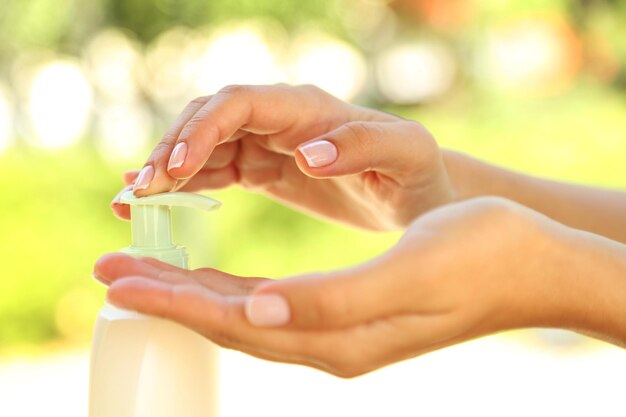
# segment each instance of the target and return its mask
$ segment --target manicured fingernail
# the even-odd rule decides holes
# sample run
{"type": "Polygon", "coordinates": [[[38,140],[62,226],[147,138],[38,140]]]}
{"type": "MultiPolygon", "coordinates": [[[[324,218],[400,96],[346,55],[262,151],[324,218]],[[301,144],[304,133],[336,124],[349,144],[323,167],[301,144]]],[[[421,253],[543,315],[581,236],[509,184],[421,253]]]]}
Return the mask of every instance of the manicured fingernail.
{"type": "Polygon", "coordinates": [[[121,204],[121,198],[124,193],[130,191],[132,188],[133,190],[133,185],[131,185],[124,187],[115,197],[111,202],[111,206],[121,204]]]}
{"type": "Polygon", "coordinates": [[[252,325],[260,327],[276,327],[284,325],[288,323],[290,319],[290,311],[288,303],[283,297],[276,295],[256,295],[248,298],[245,308],[245,312],[248,320],[252,325]]]}
{"type": "Polygon", "coordinates": [[[106,285],[108,285],[110,282],[99,275],[94,271],[92,274],[92,277],[96,280],[106,285]]]}
{"type": "Polygon", "coordinates": [[[329,165],[337,159],[338,152],[336,146],[331,142],[324,140],[320,140],[304,145],[298,148],[299,150],[305,158],[309,167],[315,168],[329,165]]]}
{"type": "Polygon", "coordinates": [[[154,168],[151,166],[145,166],[140,172],[136,180],[135,184],[133,188],[134,191],[147,189],[149,187],[150,183],[154,177],[154,168]]]}
{"type": "Polygon", "coordinates": [[[188,147],[186,142],[179,142],[174,148],[170,157],[168,164],[168,170],[181,167],[184,163],[185,159],[187,155],[188,147]]]}

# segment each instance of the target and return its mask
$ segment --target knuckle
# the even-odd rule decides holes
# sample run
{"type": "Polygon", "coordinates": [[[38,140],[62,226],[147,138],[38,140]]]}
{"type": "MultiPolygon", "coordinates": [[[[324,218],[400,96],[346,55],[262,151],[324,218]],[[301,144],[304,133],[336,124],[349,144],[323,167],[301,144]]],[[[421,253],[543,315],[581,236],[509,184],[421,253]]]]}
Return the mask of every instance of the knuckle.
{"type": "Polygon", "coordinates": [[[370,145],[380,139],[384,133],[383,129],[379,124],[360,121],[351,121],[343,125],[344,132],[357,143],[366,144],[370,145]]]}
{"type": "Polygon", "coordinates": [[[303,108],[305,108],[317,115],[316,117],[325,117],[326,114],[345,111],[343,107],[344,103],[318,86],[311,84],[303,84],[292,87],[294,92],[301,100],[303,108]]]}
{"type": "Polygon", "coordinates": [[[399,122],[415,135],[422,137],[430,138],[434,139],[430,132],[420,123],[416,121],[410,120],[406,120],[401,122],[399,122]]]}
{"type": "Polygon", "coordinates": [[[318,86],[311,84],[303,84],[295,87],[296,92],[301,94],[305,98],[308,105],[320,112],[333,108],[339,110],[343,104],[340,100],[318,86]]]}
{"type": "Polygon", "coordinates": [[[354,148],[360,146],[361,140],[362,127],[360,122],[350,122],[345,124],[340,128],[339,132],[339,136],[345,137],[348,141],[350,147],[354,152],[354,148]]]}
{"type": "Polygon", "coordinates": [[[474,199],[473,203],[475,210],[475,224],[481,224],[488,223],[492,226],[496,226],[498,230],[502,231],[506,230],[509,235],[520,235],[533,229],[536,223],[533,216],[531,216],[529,210],[515,202],[498,196],[487,196],[474,199]]]}
{"type": "Polygon", "coordinates": [[[402,121],[395,129],[398,136],[397,140],[399,140],[398,146],[405,151],[402,154],[403,158],[399,158],[402,164],[413,172],[421,173],[432,168],[441,161],[441,157],[438,144],[433,135],[420,123],[413,121],[402,121]]]}
{"type": "Polygon", "coordinates": [[[176,139],[171,139],[167,134],[163,139],[156,144],[148,160],[150,162],[154,162],[157,164],[164,158],[168,156],[171,150],[172,146],[176,139]]]}
{"type": "Polygon", "coordinates": [[[296,89],[306,93],[318,95],[323,96],[331,96],[328,93],[319,87],[313,84],[303,84],[296,86],[296,89]]]}
{"type": "Polygon", "coordinates": [[[178,137],[175,132],[170,130],[164,134],[159,144],[167,145],[172,144],[177,141],[178,137]]]}
{"type": "Polygon", "coordinates": [[[439,153],[439,147],[433,135],[421,124],[415,121],[406,121],[402,123],[407,130],[410,141],[415,147],[417,156],[422,160],[430,161],[439,153]]]}
{"type": "Polygon", "coordinates": [[[208,110],[200,109],[193,116],[187,123],[185,127],[187,130],[187,128],[196,126],[201,123],[205,120],[208,114],[208,110]]]}
{"type": "Polygon", "coordinates": [[[224,87],[219,90],[218,94],[230,96],[238,96],[243,95],[249,92],[251,86],[236,84],[232,84],[234,85],[228,85],[224,87]]]}
{"type": "Polygon", "coordinates": [[[208,267],[204,267],[202,268],[198,268],[192,271],[196,274],[200,275],[213,274],[220,271],[216,270],[218,269],[208,267]]]}
{"type": "Polygon", "coordinates": [[[519,208],[517,204],[507,199],[496,196],[486,196],[475,199],[481,211],[489,215],[489,217],[494,217],[498,219],[506,219],[512,217],[517,217],[519,210],[519,208]]]}
{"type": "Polygon", "coordinates": [[[209,100],[211,96],[200,96],[190,101],[189,105],[191,106],[202,105],[206,104],[209,100]]]}
{"type": "Polygon", "coordinates": [[[351,152],[366,155],[368,168],[372,168],[375,164],[375,159],[377,144],[383,134],[382,127],[375,124],[367,123],[359,121],[352,121],[343,125],[343,132],[349,140],[351,149],[351,152]]]}
{"type": "Polygon", "coordinates": [[[343,129],[345,132],[347,134],[357,141],[360,141],[362,137],[367,135],[367,128],[364,122],[360,121],[351,121],[343,124],[343,129]]]}

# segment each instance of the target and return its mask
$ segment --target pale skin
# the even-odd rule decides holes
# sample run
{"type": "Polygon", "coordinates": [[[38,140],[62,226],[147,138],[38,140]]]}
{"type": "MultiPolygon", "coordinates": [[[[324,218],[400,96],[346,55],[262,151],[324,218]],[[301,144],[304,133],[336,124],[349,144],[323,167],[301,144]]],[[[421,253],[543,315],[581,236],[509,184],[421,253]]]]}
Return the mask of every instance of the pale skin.
{"type": "MultiPolygon", "coordinates": [[[[270,360],[308,365],[345,378],[360,375],[391,363],[485,335],[516,328],[551,327],[570,329],[626,347],[626,245],[626,194],[548,181],[505,170],[441,148],[422,125],[387,114],[346,104],[313,87],[267,86],[234,86],[190,103],[146,162],[147,171],[126,173],[125,180],[138,196],[175,190],[208,190],[239,184],[317,216],[373,231],[405,230],[403,238],[388,252],[364,264],[342,270],[281,279],[239,277],[211,269],[185,271],[151,259],[134,259],[122,254],[107,254],[96,263],[95,276],[109,287],[108,298],[113,304],[179,322],[221,345],[270,360]],[[316,159],[306,153],[322,140],[326,156],[316,159]]],[[[128,218],[128,207],[113,201],[113,210],[119,217],[128,218]]]]}

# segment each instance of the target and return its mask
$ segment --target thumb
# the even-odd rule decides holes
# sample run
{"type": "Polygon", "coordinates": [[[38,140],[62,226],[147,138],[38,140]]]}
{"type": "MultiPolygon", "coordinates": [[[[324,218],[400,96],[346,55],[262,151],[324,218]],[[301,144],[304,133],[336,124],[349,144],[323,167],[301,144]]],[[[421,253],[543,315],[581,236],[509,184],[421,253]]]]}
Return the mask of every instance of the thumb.
{"type": "Polygon", "coordinates": [[[402,283],[395,274],[394,270],[370,263],[348,270],[324,274],[314,274],[290,278],[259,285],[247,299],[245,306],[246,317],[251,324],[260,327],[275,327],[286,326],[300,328],[341,328],[375,320],[392,314],[401,309],[403,304],[399,299],[402,294],[402,283]]]}
{"type": "Polygon", "coordinates": [[[361,172],[376,171],[392,176],[410,177],[417,170],[421,171],[439,163],[439,149],[433,137],[423,126],[416,122],[400,121],[396,122],[349,122],[324,135],[301,144],[298,148],[295,156],[298,166],[303,173],[315,178],[324,178],[361,173],[361,172]]]}

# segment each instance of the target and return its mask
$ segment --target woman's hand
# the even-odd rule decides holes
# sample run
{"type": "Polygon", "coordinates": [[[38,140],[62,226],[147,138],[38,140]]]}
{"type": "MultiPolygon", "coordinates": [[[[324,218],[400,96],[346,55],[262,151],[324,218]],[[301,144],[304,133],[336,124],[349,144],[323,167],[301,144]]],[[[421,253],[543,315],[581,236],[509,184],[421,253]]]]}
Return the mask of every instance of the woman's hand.
{"type": "MultiPolygon", "coordinates": [[[[388,114],[347,104],[312,86],[278,86],[229,86],[214,95],[196,99],[189,104],[153,151],[141,172],[128,172],[124,179],[138,196],[176,190],[190,191],[220,188],[235,184],[259,191],[309,213],[369,230],[390,230],[403,229],[418,215],[430,209],[453,200],[453,194],[437,144],[427,130],[416,122],[410,122],[388,114]]],[[[113,203],[114,212],[121,218],[129,218],[128,206],[121,205],[116,197],[113,203]]]]}
{"type": "Polygon", "coordinates": [[[502,330],[534,326],[572,328],[626,345],[626,256],[623,246],[597,236],[567,228],[515,203],[496,198],[481,198],[446,206],[428,213],[413,223],[399,243],[385,254],[365,264],[341,271],[303,276],[275,281],[259,278],[243,278],[208,269],[185,271],[151,259],[136,260],[121,254],[106,255],[96,264],[95,275],[109,286],[108,299],[118,306],[174,320],[202,334],[224,347],[237,349],[265,359],[308,365],[344,377],[356,376],[397,361],[502,330]]]}

